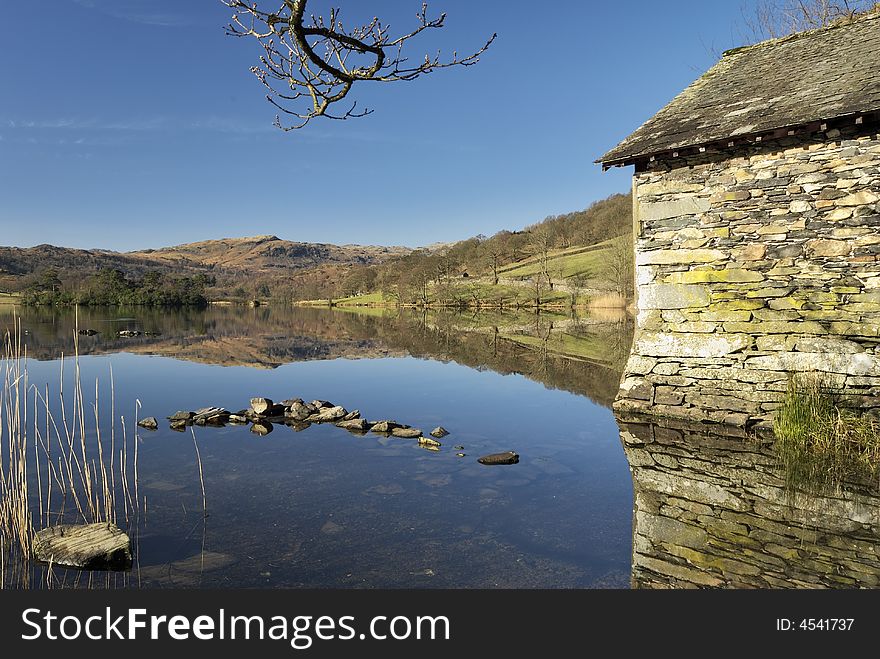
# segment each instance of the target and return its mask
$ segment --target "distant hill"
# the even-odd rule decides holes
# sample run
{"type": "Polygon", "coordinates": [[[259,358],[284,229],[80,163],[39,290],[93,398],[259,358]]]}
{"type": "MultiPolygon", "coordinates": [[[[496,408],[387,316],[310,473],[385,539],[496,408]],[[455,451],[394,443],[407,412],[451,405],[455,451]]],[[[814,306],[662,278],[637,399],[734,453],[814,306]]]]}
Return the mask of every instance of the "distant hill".
{"type": "Polygon", "coordinates": [[[60,247],[46,244],[28,248],[0,247],[0,289],[18,290],[27,285],[33,276],[50,269],[57,270],[62,280],[90,275],[104,268],[118,269],[129,276],[140,277],[151,270],[166,274],[191,275],[207,273],[228,284],[263,276],[300,271],[322,266],[374,265],[411,252],[410,248],[396,247],[321,244],[289,241],[271,235],[210,240],[151,250],[144,250],[124,253],[97,249],[88,250],[60,247]]]}
{"type": "Polygon", "coordinates": [[[146,259],[154,263],[176,268],[215,268],[263,272],[281,269],[300,269],[329,264],[373,264],[382,262],[390,257],[408,254],[412,249],[400,247],[369,246],[295,242],[281,239],[273,235],[208,240],[159,249],[130,252],[127,256],[146,259]]]}

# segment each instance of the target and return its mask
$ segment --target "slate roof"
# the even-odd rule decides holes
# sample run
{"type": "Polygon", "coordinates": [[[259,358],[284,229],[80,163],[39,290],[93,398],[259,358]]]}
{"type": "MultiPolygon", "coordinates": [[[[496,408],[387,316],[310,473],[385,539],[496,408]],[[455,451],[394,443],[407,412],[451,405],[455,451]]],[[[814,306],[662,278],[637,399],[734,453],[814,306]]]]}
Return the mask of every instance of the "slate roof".
{"type": "Polygon", "coordinates": [[[655,154],[842,117],[880,110],[880,13],[873,13],[852,21],[728,51],[714,67],[684,90],[654,116],[598,161],[607,166],[630,164],[655,154]]]}

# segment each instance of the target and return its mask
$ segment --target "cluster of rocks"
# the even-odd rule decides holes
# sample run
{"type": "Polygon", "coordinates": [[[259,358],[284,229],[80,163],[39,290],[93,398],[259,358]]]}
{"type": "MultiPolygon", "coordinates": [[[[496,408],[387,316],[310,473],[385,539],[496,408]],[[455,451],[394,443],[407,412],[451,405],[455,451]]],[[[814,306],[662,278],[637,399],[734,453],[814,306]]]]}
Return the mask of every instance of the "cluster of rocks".
{"type": "MultiPolygon", "coordinates": [[[[361,435],[371,432],[390,437],[418,440],[419,445],[430,451],[439,451],[442,444],[439,440],[450,434],[442,425],[435,428],[426,437],[421,429],[389,419],[370,421],[362,417],[359,410],[348,411],[345,407],[323,400],[307,402],[300,398],[291,399],[276,403],[271,399],[262,397],[251,398],[249,407],[235,412],[221,407],[207,407],[192,411],[179,411],[168,417],[171,430],[182,432],[191,425],[222,427],[228,425],[250,425],[250,431],[262,437],[272,432],[276,424],[292,427],[296,431],[302,431],[314,424],[325,424],[330,423],[351,433],[361,435]]],[[[520,456],[511,451],[479,457],[478,462],[488,465],[517,464],[520,456]]],[[[158,429],[158,422],[155,417],[146,417],[138,422],[138,426],[151,430],[158,429]]],[[[455,445],[456,457],[466,457],[463,446],[455,445]]]]}
{"type": "MultiPolygon", "coordinates": [[[[442,445],[435,439],[423,436],[423,430],[389,419],[372,421],[362,418],[359,410],[349,411],[342,406],[321,399],[307,402],[300,398],[287,400],[277,403],[266,397],[251,398],[250,407],[234,412],[221,407],[208,407],[193,411],[178,411],[169,418],[171,430],[182,431],[189,425],[212,426],[224,426],[228,424],[251,424],[251,431],[260,435],[265,435],[272,431],[274,424],[283,424],[298,430],[303,430],[313,424],[330,423],[356,434],[364,434],[371,431],[376,433],[403,438],[417,439],[428,448],[437,448],[442,445]]],[[[449,434],[444,428],[438,427],[430,432],[431,437],[441,438],[449,434]]],[[[152,417],[141,422],[149,421],[152,417]]]]}
{"type": "Polygon", "coordinates": [[[93,336],[98,334],[99,332],[98,331],[93,329],[88,328],[86,329],[79,329],[78,332],[79,335],[89,336],[93,336]]]}

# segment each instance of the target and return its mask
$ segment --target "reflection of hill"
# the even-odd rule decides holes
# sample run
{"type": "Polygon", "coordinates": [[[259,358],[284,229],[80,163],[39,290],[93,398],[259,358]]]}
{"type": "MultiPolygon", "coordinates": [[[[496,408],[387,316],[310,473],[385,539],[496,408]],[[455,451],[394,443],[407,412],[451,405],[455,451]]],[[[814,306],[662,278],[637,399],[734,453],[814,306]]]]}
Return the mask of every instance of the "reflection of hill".
{"type": "MultiPolygon", "coordinates": [[[[87,308],[79,311],[79,327],[99,330],[99,335],[77,339],[80,355],[120,352],[159,355],[203,363],[271,368],[294,361],[346,358],[369,358],[407,355],[460,363],[473,368],[520,374],[548,385],[585,395],[608,407],[615,396],[632,334],[631,323],[587,324],[554,317],[500,314],[477,316],[468,315],[405,313],[398,316],[367,315],[310,308],[255,308],[220,306],[203,309],[168,310],[144,308],[114,309],[87,308]],[[135,329],[156,335],[120,338],[115,334],[121,329],[135,329]]],[[[42,360],[73,354],[76,319],[73,310],[36,308],[24,310],[23,327],[29,356],[42,360]]]]}
{"type": "Polygon", "coordinates": [[[877,587],[880,583],[880,557],[875,550],[880,537],[880,498],[875,485],[852,484],[837,493],[820,496],[788,496],[771,446],[740,436],[723,437],[683,424],[662,425],[619,418],[623,445],[632,470],[635,499],[632,574],[632,586],[644,588],[693,587],[877,587]]]}

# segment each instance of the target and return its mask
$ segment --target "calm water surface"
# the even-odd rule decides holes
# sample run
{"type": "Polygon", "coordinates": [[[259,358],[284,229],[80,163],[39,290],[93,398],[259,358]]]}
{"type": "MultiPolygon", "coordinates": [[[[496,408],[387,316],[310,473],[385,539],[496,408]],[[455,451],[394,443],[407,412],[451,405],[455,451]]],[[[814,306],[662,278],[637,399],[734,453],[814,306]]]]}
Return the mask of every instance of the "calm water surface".
{"type": "MultiPolygon", "coordinates": [[[[633,486],[617,425],[609,408],[631,340],[631,324],[548,317],[380,315],[309,309],[227,308],[200,310],[91,309],[80,312],[79,325],[101,332],[79,340],[81,379],[90,402],[98,380],[101,423],[109,424],[111,370],[117,417],[124,415],[130,426],[138,400],[141,415],[161,419],[158,432],[139,431],[139,496],[144,501],[131,584],[146,587],[628,587],[631,577],[633,486]],[[208,515],[205,519],[193,436],[169,430],[165,417],[177,411],[215,405],[238,411],[253,397],[326,399],[375,420],[387,418],[427,430],[441,424],[451,432],[438,452],[426,451],[413,440],[353,435],[332,425],[313,426],[300,432],[281,424],[261,438],[244,426],[195,427],[203,468],[208,515]],[[518,465],[489,468],[476,463],[480,455],[513,449],[522,456],[518,465]],[[155,332],[157,336],[117,339],[116,331],[127,328],[155,332]]],[[[75,319],[71,311],[24,310],[21,323],[28,350],[29,383],[57,391],[63,354],[66,376],[71,376],[75,319]]]]}

